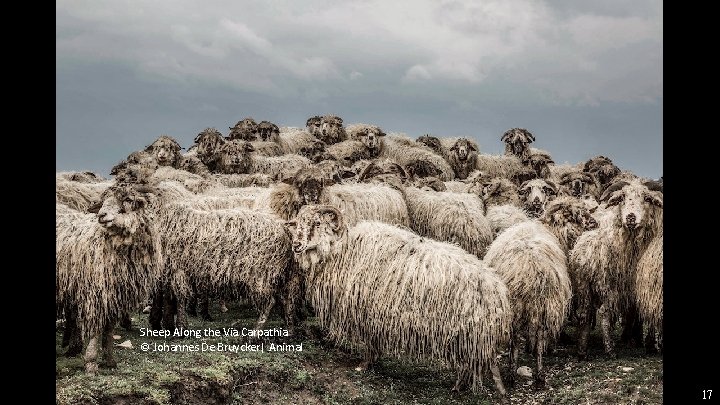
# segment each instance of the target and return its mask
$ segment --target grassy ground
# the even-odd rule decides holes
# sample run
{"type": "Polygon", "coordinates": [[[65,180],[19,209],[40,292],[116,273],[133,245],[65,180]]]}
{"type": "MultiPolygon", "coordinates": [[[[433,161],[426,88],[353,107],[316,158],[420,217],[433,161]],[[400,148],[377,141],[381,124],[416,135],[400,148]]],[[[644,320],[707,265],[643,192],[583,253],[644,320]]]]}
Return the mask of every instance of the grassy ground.
{"type": "MultiPolygon", "coordinates": [[[[96,377],[85,376],[82,358],[65,358],[60,346],[61,330],[56,335],[56,394],[58,404],[254,404],[277,403],[300,404],[491,404],[496,402],[492,381],[487,376],[483,388],[477,393],[451,393],[455,378],[454,372],[429,365],[414,365],[384,357],[372,371],[360,372],[354,370],[361,360],[359,356],[324,339],[313,317],[306,322],[305,337],[268,337],[263,340],[266,347],[271,343],[303,343],[303,352],[230,353],[226,352],[144,352],[139,349],[142,343],[184,344],[205,342],[209,344],[224,343],[239,344],[248,342],[246,337],[166,339],[140,336],[139,327],[148,327],[146,315],[136,315],[131,332],[118,328],[115,333],[121,336],[120,342],[130,339],[134,349],[116,348],[117,370],[102,369],[96,377]]],[[[599,336],[591,335],[591,361],[578,363],[574,357],[574,348],[560,346],[545,358],[547,373],[547,387],[543,390],[535,390],[529,380],[520,377],[517,387],[510,394],[512,404],[662,404],[662,356],[645,356],[643,349],[618,348],[618,360],[608,360],[601,353],[599,336]]],[[[239,320],[235,328],[252,327],[257,314],[250,309],[231,306],[228,313],[212,312],[215,321],[207,322],[191,317],[189,329],[226,328],[233,322],[239,320]]],[[[265,328],[284,326],[279,316],[274,315],[265,328]]],[[[524,354],[519,364],[534,367],[533,358],[524,354]]],[[[507,372],[507,358],[503,358],[503,373],[507,372]]]]}

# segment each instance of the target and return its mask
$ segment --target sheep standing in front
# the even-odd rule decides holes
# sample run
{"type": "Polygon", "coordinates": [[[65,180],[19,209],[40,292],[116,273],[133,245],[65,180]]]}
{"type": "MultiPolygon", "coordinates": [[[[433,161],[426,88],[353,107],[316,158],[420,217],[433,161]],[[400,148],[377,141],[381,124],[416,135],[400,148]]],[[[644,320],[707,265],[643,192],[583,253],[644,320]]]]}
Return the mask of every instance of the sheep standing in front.
{"type": "Polygon", "coordinates": [[[526,159],[530,151],[530,143],[535,141],[534,135],[524,128],[511,128],[504,133],[501,137],[501,141],[505,142],[505,155],[513,155],[522,161],[526,159]]]}
{"type": "Polygon", "coordinates": [[[526,213],[533,217],[539,217],[544,211],[546,204],[557,196],[558,190],[557,186],[550,180],[534,179],[525,182],[520,186],[518,191],[526,213]]]}
{"type": "Polygon", "coordinates": [[[326,151],[336,160],[345,166],[348,167],[357,161],[363,159],[370,159],[378,157],[384,149],[384,143],[383,139],[386,135],[380,128],[374,125],[362,124],[355,124],[347,127],[346,129],[348,136],[347,140],[327,146],[326,151]]]}
{"type": "Polygon", "coordinates": [[[657,335],[657,345],[662,351],[663,317],[663,235],[661,232],[649,245],[638,262],[635,289],[635,296],[638,309],[641,317],[647,329],[646,348],[649,352],[655,349],[652,344],[653,340],[657,335]]]}
{"type": "Polygon", "coordinates": [[[332,206],[305,206],[289,225],[293,227],[293,249],[297,261],[307,277],[307,293],[322,325],[335,339],[364,347],[365,359],[358,369],[367,369],[382,353],[417,360],[440,361],[458,371],[457,390],[468,376],[474,390],[481,382],[481,372],[490,368],[499,395],[505,404],[507,399],[497,362],[500,347],[507,343],[512,317],[507,289],[497,275],[477,258],[458,247],[424,238],[399,228],[376,222],[362,222],[348,229],[340,212],[332,206]]]}
{"type": "Polygon", "coordinates": [[[97,372],[98,338],[103,351],[103,362],[110,367],[115,367],[112,332],[118,319],[125,313],[136,310],[145,300],[162,275],[162,259],[159,234],[155,228],[153,212],[147,208],[154,198],[146,187],[119,184],[111,187],[105,194],[103,204],[97,215],[74,213],[63,210],[56,210],[56,301],[59,306],[66,309],[69,323],[76,330],[69,332],[76,335],[74,341],[79,342],[89,339],[84,359],[86,372],[93,374],[97,372]]]}
{"type": "Polygon", "coordinates": [[[611,357],[615,356],[611,334],[613,320],[633,312],[635,305],[634,294],[638,261],[652,240],[661,232],[663,216],[662,186],[654,182],[644,182],[637,179],[628,182],[615,182],[605,190],[601,199],[615,215],[614,223],[583,234],[578,239],[569,256],[572,276],[576,279],[578,303],[578,316],[580,320],[578,347],[578,356],[582,359],[587,358],[587,341],[591,326],[590,319],[597,310],[600,317],[600,324],[606,353],[611,357]]]}
{"type": "Polygon", "coordinates": [[[330,145],[347,140],[348,136],[343,125],[343,119],[335,115],[326,115],[321,118],[320,132],[315,135],[327,145],[330,145]]]}
{"type": "Polygon", "coordinates": [[[490,246],[484,258],[484,262],[497,271],[507,286],[514,313],[513,334],[511,341],[510,366],[511,374],[514,378],[519,347],[518,338],[521,334],[527,334],[530,345],[535,350],[537,365],[535,380],[536,386],[542,386],[545,382],[542,358],[548,343],[558,335],[567,317],[572,295],[571,284],[567,268],[566,247],[572,245],[579,234],[593,228],[597,225],[583,204],[568,197],[550,202],[543,216],[538,220],[528,220],[509,227],[499,235],[490,246]]]}
{"type": "Polygon", "coordinates": [[[477,145],[466,138],[460,138],[453,143],[449,150],[448,160],[455,173],[455,177],[462,180],[467,178],[471,171],[476,170],[478,151],[477,145]]]}

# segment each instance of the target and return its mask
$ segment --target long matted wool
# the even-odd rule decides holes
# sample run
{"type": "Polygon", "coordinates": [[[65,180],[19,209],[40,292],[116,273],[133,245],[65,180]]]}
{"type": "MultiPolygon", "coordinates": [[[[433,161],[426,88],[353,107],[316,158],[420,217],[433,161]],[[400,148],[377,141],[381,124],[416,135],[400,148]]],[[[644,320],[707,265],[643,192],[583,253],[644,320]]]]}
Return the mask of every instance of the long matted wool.
{"type": "Polygon", "coordinates": [[[327,153],[331,155],[338,162],[345,167],[351,167],[356,161],[364,159],[370,159],[376,157],[372,155],[371,151],[366,146],[366,145],[359,141],[354,139],[349,139],[327,146],[326,149],[327,153]]]}
{"type": "Polygon", "coordinates": [[[422,143],[417,142],[402,134],[393,133],[385,137],[384,142],[385,146],[381,154],[381,156],[392,160],[404,167],[408,167],[419,161],[429,162],[440,171],[437,177],[443,181],[448,181],[453,180],[455,176],[454,171],[447,160],[422,143]]]}
{"type": "Polygon", "coordinates": [[[421,190],[414,187],[406,187],[405,194],[408,213],[410,220],[410,228],[422,236],[430,237],[439,241],[454,243],[471,253],[479,257],[483,257],[493,238],[493,232],[490,224],[484,214],[483,203],[476,195],[468,193],[438,192],[421,190]]]}
{"type": "Polygon", "coordinates": [[[248,168],[248,173],[260,173],[268,175],[273,179],[281,179],[292,176],[301,169],[311,165],[311,161],[302,156],[295,154],[287,154],[280,156],[262,156],[251,154],[248,168]]]}
{"type": "Polygon", "coordinates": [[[513,155],[496,155],[479,153],[477,157],[477,164],[476,168],[482,172],[487,178],[500,177],[511,179],[515,176],[524,173],[525,169],[521,161],[513,155]]]}
{"type": "Polygon", "coordinates": [[[309,149],[313,149],[319,140],[319,139],[312,135],[304,128],[288,127],[280,127],[279,143],[284,154],[300,154],[303,148],[309,149]]]}
{"type": "Polygon", "coordinates": [[[93,172],[87,171],[82,172],[76,171],[72,171],[68,172],[56,172],[56,178],[62,178],[66,180],[74,181],[82,183],[97,183],[107,181],[103,177],[93,172]]]}
{"type": "MultiPolygon", "coordinates": [[[[128,245],[118,244],[98,222],[97,216],[93,214],[64,213],[56,208],[56,301],[59,307],[77,307],[77,319],[82,338],[86,339],[101,333],[105,324],[110,320],[119,318],[122,314],[137,310],[146,299],[162,276],[162,258],[158,231],[151,230],[140,240],[128,245]]],[[[145,225],[152,229],[151,220],[145,225]]]]}
{"type": "Polygon", "coordinates": [[[160,166],[150,177],[149,182],[152,184],[156,184],[168,180],[172,180],[182,184],[185,188],[194,193],[201,193],[215,186],[213,182],[199,175],[191,173],[185,170],[176,169],[169,166],[160,166]]]}
{"type": "Polygon", "coordinates": [[[354,183],[356,184],[338,184],[324,188],[320,196],[320,202],[338,208],[343,215],[347,224],[353,225],[364,220],[373,220],[395,225],[409,226],[410,222],[405,199],[401,192],[383,184],[354,183]]]}
{"type": "Polygon", "coordinates": [[[461,181],[454,180],[452,181],[446,181],[444,182],[446,190],[446,191],[459,193],[463,193],[467,192],[471,185],[465,182],[461,181]]]}
{"type": "Polygon", "coordinates": [[[332,337],[355,346],[366,344],[380,352],[402,358],[440,361],[456,369],[466,370],[471,376],[474,389],[480,384],[482,370],[495,361],[499,351],[508,341],[512,316],[507,289],[499,277],[476,257],[455,246],[421,237],[411,232],[378,222],[361,222],[347,231],[344,240],[336,247],[319,247],[315,252],[328,252],[323,260],[311,265],[309,261],[300,260],[309,274],[307,285],[309,297],[323,327],[328,329],[332,337]]]}
{"type": "Polygon", "coordinates": [[[509,204],[504,204],[502,205],[493,205],[487,207],[485,216],[495,236],[500,234],[500,233],[514,225],[528,220],[529,218],[523,209],[517,206],[509,204]]]}
{"type": "Polygon", "coordinates": [[[254,154],[264,156],[281,156],[285,153],[279,143],[274,142],[270,141],[254,141],[250,142],[254,149],[254,154]]]}
{"type": "MultiPolygon", "coordinates": [[[[290,239],[281,221],[270,215],[247,209],[198,210],[185,203],[163,205],[158,226],[163,235],[163,245],[166,269],[169,274],[185,273],[187,282],[202,289],[248,293],[260,309],[279,291],[287,275],[291,258],[290,239]]],[[[189,286],[175,286],[181,297],[189,290],[189,286]]]]}
{"type": "MultiPolygon", "coordinates": [[[[508,289],[514,315],[514,327],[518,334],[522,330],[528,330],[531,346],[534,346],[541,332],[550,340],[559,333],[567,316],[572,296],[571,282],[567,270],[567,259],[558,240],[544,225],[537,221],[530,220],[515,225],[502,232],[490,246],[484,258],[484,262],[498,273],[508,289]]],[[[544,352],[548,340],[543,338],[540,349],[544,352]]]]}
{"type": "Polygon", "coordinates": [[[635,296],[639,312],[645,324],[662,334],[663,326],[663,235],[662,233],[651,241],[638,263],[637,268],[636,282],[635,286],[636,290],[635,296]]]}
{"type": "Polygon", "coordinates": [[[108,180],[97,182],[82,182],[69,180],[61,173],[56,173],[56,201],[66,205],[71,208],[83,212],[87,212],[88,208],[102,201],[102,194],[113,182],[108,180]]]}
{"type": "Polygon", "coordinates": [[[252,174],[212,174],[212,179],[218,183],[226,187],[236,188],[251,187],[249,186],[268,187],[273,183],[273,179],[269,175],[261,173],[254,173],[252,174]]]}

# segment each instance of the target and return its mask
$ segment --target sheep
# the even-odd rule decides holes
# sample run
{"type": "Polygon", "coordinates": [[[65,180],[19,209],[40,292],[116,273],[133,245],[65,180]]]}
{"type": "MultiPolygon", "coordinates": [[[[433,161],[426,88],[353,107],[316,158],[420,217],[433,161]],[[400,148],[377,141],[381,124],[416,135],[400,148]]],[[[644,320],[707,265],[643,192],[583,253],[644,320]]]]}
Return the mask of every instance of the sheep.
{"type": "Polygon", "coordinates": [[[650,344],[655,333],[660,337],[657,342],[659,347],[662,348],[663,317],[663,235],[662,232],[652,240],[638,262],[635,286],[635,298],[639,313],[648,331],[647,348],[649,352],[654,349],[650,344]]]}
{"type": "Polygon", "coordinates": [[[525,212],[521,207],[521,203],[517,191],[517,187],[509,180],[501,177],[497,177],[485,182],[473,184],[468,191],[481,197],[485,208],[485,215],[495,236],[517,223],[525,221],[529,218],[525,212]]]}
{"type": "Polygon", "coordinates": [[[392,160],[404,167],[410,177],[413,179],[421,177],[437,177],[443,181],[450,181],[454,179],[455,175],[453,168],[450,165],[442,156],[434,152],[429,148],[407,137],[400,134],[393,134],[385,138],[384,142],[385,146],[380,156],[392,160]]]}
{"type": "Polygon", "coordinates": [[[90,339],[84,357],[86,372],[93,374],[97,372],[98,339],[100,337],[104,363],[111,368],[117,366],[113,356],[113,329],[118,319],[122,314],[136,309],[151,292],[152,288],[162,275],[162,259],[159,235],[154,225],[154,213],[147,208],[155,198],[147,187],[124,184],[115,184],[105,193],[103,204],[97,215],[76,213],[56,208],[56,301],[59,307],[64,308],[76,335],[75,344],[70,349],[82,351],[82,339],[90,339]]]}
{"type": "Polygon", "coordinates": [[[442,155],[443,148],[441,142],[439,138],[428,134],[423,135],[417,138],[416,142],[420,143],[426,146],[438,155],[442,155]]]}
{"type": "Polygon", "coordinates": [[[261,173],[254,173],[252,174],[214,174],[210,177],[222,186],[233,188],[238,188],[255,186],[260,187],[269,187],[275,180],[268,175],[261,173]]]}
{"type": "Polygon", "coordinates": [[[599,155],[589,159],[589,160],[584,163],[582,171],[594,175],[602,186],[603,190],[614,181],[614,178],[620,174],[620,169],[613,163],[611,159],[601,155],[599,155]]]}
{"type": "Polygon", "coordinates": [[[453,180],[454,181],[450,181],[444,182],[445,188],[445,190],[452,192],[460,193],[464,193],[468,191],[468,189],[471,185],[461,181],[453,180]]]}
{"type": "Polygon", "coordinates": [[[448,161],[453,169],[455,174],[455,177],[462,180],[467,178],[470,172],[476,169],[477,164],[478,148],[476,144],[466,138],[458,138],[449,149],[448,161]]]}
{"type": "Polygon", "coordinates": [[[532,179],[536,177],[535,171],[524,165],[520,159],[513,155],[496,155],[479,153],[477,157],[476,169],[483,173],[486,178],[503,177],[512,180],[518,185],[522,184],[525,181],[532,179]]]}
{"type": "Polygon", "coordinates": [[[213,128],[206,128],[197,135],[194,140],[195,144],[194,149],[197,157],[204,163],[210,172],[217,172],[217,167],[219,155],[216,153],[225,142],[225,139],[217,129],[213,128]]]}
{"type": "Polygon", "coordinates": [[[320,131],[316,134],[316,136],[327,145],[331,145],[348,139],[348,136],[343,126],[343,119],[335,115],[326,115],[321,118],[320,131]]]}
{"type": "Polygon", "coordinates": [[[481,382],[481,372],[489,367],[495,382],[497,391],[505,404],[507,399],[497,362],[500,347],[507,342],[512,316],[507,289],[497,275],[476,257],[455,246],[421,237],[403,229],[376,222],[362,222],[349,229],[340,211],[331,205],[304,206],[294,221],[287,223],[292,230],[293,248],[296,260],[307,278],[307,293],[321,323],[336,340],[348,342],[355,347],[364,346],[365,358],[358,370],[367,369],[382,354],[421,360],[439,361],[457,370],[459,377],[454,389],[458,389],[465,378],[469,376],[474,391],[481,382]]]}
{"type": "Polygon", "coordinates": [[[637,272],[637,263],[651,242],[661,231],[663,214],[662,186],[652,181],[643,182],[637,178],[629,182],[621,181],[607,187],[600,199],[615,215],[613,223],[585,233],[579,237],[569,256],[572,276],[574,275],[578,300],[578,315],[580,321],[577,356],[582,359],[587,358],[587,340],[590,330],[590,319],[597,310],[601,320],[601,328],[606,354],[611,357],[615,356],[610,331],[613,319],[621,315],[626,316],[634,311],[634,291],[637,272]]]}
{"type": "Polygon", "coordinates": [[[530,216],[537,217],[543,213],[546,203],[556,197],[558,192],[558,187],[550,180],[534,179],[524,182],[519,188],[518,193],[520,196],[525,210],[530,216]]]}
{"type": "Polygon", "coordinates": [[[169,166],[177,168],[182,158],[180,151],[182,149],[178,142],[172,137],[165,135],[161,135],[151,144],[146,147],[144,151],[152,155],[160,166],[169,166]]]}
{"type": "Polygon", "coordinates": [[[596,176],[577,170],[569,171],[560,176],[558,184],[559,188],[559,194],[568,195],[578,198],[585,198],[589,197],[595,199],[600,197],[601,186],[595,177],[596,176]]]}
{"type": "Polygon", "coordinates": [[[103,177],[93,172],[89,171],[82,172],[56,172],[56,178],[62,178],[66,180],[82,183],[100,183],[106,181],[103,177]]]}
{"type": "Polygon", "coordinates": [[[70,179],[75,178],[86,179],[82,177],[77,177],[72,174],[62,173],[56,173],[56,201],[78,211],[85,212],[89,212],[89,209],[102,201],[102,194],[113,182],[107,180],[100,182],[81,182],[70,179]]]}
{"type": "Polygon", "coordinates": [[[435,177],[423,177],[412,180],[412,185],[422,190],[427,191],[447,191],[447,187],[446,184],[435,177]]]}
{"type": "Polygon", "coordinates": [[[257,127],[257,136],[259,139],[259,141],[268,142],[279,143],[279,130],[278,126],[268,121],[261,121],[257,127]]]}
{"type": "Polygon", "coordinates": [[[404,191],[405,199],[410,220],[409,227],[420,235],[446,242],[455,243],[470,253],[482,257],[492,241],[493,233],[490,224],[484,214],[484,205],[478,196],[469,193],[435,192],[424,191],[414,187],[406,187],[404,191]]]}
{"type": "Polygon", "coordinates": [[[114,176],[126,169],[130,164],[135,166],[140,165],[145,167],[151,170],[155,170],[159,167],[158,163],[155,157],[150,153],[143,151],[137,151],[130,153],[127,157],[111,168],[110,174],[114,176]]]}
{"type": "Polygon", "coordinates": [[[514,320],[510,364],[511,375],[514,376],[518,352],[517,335],[527,333],[531,347],[535,347],[537,366],[535,381],[537,386],[543,385],[545,381],[542,360],[548,342],[558,335],[567,317],[572,295],[571,284],[567,268],[567,251],[580,233],[598,226],[590,216],[589,212],[582,203],[569,197],[563,197],[550,202],[548,208],[539,220],[528,220],[514,225],[506,229],[492,242],[483,260],[489,266],[499,273],[508,288],[510,300],[513,305],[514,320]]]}
{"type": "Polygon", "coordinates": [[[306,130],[289,127],[284,127],[280,129],[279,139],[278,142],[280,145],[284,154],[298,154],[307,158],[312,159],[316,155],[322,154],[325,150],[325,144],[306,130]]]}
{"type": "Polygon", "coordinates": [[[306,120],[306,126],[307,132],[315,137],[319,138],[322,130],[322,117],[317,115],[311,117],[306,120]]]}
{"type": "Polygon", "coordinates": [[[551,173],[550,166],[555,164],[548,152],[534,148],[529,148],[525,155],[525,158],[522,160],[523,164],[529,167],[534,171],[537,178],[545,179],[549,178],[551,173]]]}
{"type": "Polygon", "coordinates": [[[245,141],[257,141],[257,129],[258,125],[252,117],[247,117],[242,120],[238,121],[234,127],[229,127],[230,132],[226,138],[228,140],[233,140],[237,139],[245,141]]]}
{"type": "Polygon", "coordinates": [[[301,168],[309,166],[310,162],[308,159],[298,155],[292,154],[274,157],[268,157],[255,155],[251,153],[254,149],[251,143],[235,139],[226,143],[220,148],[219,168],[220,172],[225,174],[262,173],[269,175],[274,179],[280,178],[289,173],[295,173],[301,168]]]}
{"type": "Polygon", "coordinates": [[[513,155],[522,161],[526,159],[529,153],[529,144],[535,141],[534,135],[524,128],[511,128],[501,135],[501,141],[505,142],[505,155],[513,155]]]}
{"type": "Polygon", "coordinates": [[[347,127],[348,140],[343,141],[327,146],[326,151],[344,166],[349,167],[355,162],[362,159],[369,159],[378,157],[384,149],[384,141],[381,139],[387,135],[378,127],[374,125],[360,124],[354,124],[347,127]]]}

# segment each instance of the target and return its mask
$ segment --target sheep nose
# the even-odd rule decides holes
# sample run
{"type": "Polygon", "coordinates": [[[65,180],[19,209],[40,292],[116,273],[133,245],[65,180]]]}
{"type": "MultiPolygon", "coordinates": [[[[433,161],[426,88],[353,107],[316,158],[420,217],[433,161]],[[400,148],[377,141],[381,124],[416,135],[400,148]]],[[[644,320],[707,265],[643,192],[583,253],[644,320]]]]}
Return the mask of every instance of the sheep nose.
{"type": "Polygon", "coordinates": [[[636,223],[636,218],[635,214],[631,213],[626,216],[626,221],[628,225],[635,225],[636,223]]]}
{"type": "Polygon", "coordinates": [[[534,205],[535,204],[539,204],[540,202],[540,198],[537,196],[535,196],[533,200],[534,205]]]}
{"type": "Polygon", "coordinates": [[[292,244],[292,247],[293,251],[297,253],[300,252],[301,244],[300,242],[296,241],[295,240],[292,244]]]}

